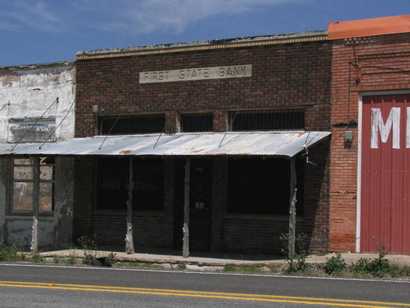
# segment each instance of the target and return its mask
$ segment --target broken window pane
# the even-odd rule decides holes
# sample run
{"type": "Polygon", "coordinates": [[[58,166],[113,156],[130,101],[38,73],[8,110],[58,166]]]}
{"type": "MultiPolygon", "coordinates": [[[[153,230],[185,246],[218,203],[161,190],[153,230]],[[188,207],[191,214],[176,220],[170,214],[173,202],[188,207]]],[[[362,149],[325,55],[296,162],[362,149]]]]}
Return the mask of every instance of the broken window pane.
{"type": "Polygon", "coordinates": [[[32,161],[29,159],[15,159],[14,161],[14,165],[30,165],[28,166],[32,165],[32,161]]]}
{"type": "Polygon", "coordinates": [[[51,166],[41,166],[40,169],[40,180],[49,180],[51,181],[53,177],[53,167],[51,166]]]}
{"type": "MultiPolygon", "coordinates": [[[[11,212],[17,214],[32,214],[33,198],[33,188],[34,176],[32,162],[30,159],[14,159],[13,180],[14,181],[13,188],[13,194],[11,208],[11,212]]],[[[39,213],[44,214],[52,213],[53,207],[53,165],[45,164],[46,159],[42,159],[43,162],[40,167],[40,174],[38,179],[39,183],[39,213]]]]}
{"type": "Polygon", "coordinates": [[[52,183],[41,183],[40,186],[40,193],[39,208],[39,212],[42,213],[50,213],[52,212],[53,204],[53,199],[52,201],[53,194],[53,190],[52,183]]]}
{"type": "Polygon", "coordinates": [[[14,180],[32,180],[33,174],[32,172],[33,170],[31,166],[15,166],[14,169],[14,180]]]}
{"type": "Polygon", "coordinates": [[[16,182],[14,183],[13,206],[13,211],[16,212],[31,212],[32,210],[33,183],[20,182],[16,182]]]}

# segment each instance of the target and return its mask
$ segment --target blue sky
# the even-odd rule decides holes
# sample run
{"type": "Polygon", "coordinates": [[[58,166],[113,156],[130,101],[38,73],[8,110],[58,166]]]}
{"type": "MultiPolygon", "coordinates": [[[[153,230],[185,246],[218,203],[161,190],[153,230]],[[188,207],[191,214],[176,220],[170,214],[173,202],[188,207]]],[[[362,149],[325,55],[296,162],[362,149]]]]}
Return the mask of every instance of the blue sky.
{"type": "Polygon", "coordinates": [[[0,66],[49,62],[73,59],[77,51],[104,48],[113,48],[145,45],[155,43],[179,42],[226,38],[242,36],[295,32],[326,29],[329,21],[396,15],[410,14],[410,0],[0,0],[0,66]]]}

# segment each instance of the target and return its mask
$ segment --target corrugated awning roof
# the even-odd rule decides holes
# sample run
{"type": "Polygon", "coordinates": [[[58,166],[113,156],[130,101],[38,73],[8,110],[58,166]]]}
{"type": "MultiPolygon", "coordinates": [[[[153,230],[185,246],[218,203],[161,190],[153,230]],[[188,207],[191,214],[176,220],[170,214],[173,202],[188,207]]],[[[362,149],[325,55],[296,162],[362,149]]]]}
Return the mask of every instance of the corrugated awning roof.
{"type": "Polygon", "coordinates": [[[83,138],[77,138],[66,141],[54,143],[41,144],[0,144],[0,155],[66,156],[181,156],[271,156],[292,157],[331,134],[330,132],[320,131],[309,132],[301,131],[270,131],[268,132],[234,132],[218,133],[214,132],[204,133],[149,134],[139,135],[99,136],[83,138]]]}

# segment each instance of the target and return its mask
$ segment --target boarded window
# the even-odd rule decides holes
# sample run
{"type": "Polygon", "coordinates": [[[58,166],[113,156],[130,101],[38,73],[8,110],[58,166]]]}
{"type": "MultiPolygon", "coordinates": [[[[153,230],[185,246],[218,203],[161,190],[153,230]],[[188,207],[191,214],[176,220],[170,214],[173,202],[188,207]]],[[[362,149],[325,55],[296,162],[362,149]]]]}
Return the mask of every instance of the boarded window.
{"type": "Polygon", "coordinates": [[[183,132],[201,132],[212,131],[213,129],[213,114],[209,113],[210,114],[182,114],[181,117],[181,128],[183,132]]]}
{"type": "Polygon", "coordinates": [[[138,134],[157,133],[164,132],[165,118],[163,114],[158,115],[135,116],[103,117],[99,117],[99,133],[103,135],[117,135],[138,134]]]}
{"type": "MultiPolygon", "coordinates": [[[[125,210],[128,198],[129,164],[129,160],[122,158],[99,158],[98,203],[97,208],[101,210],[125,210]]],[[[162,210],[164,205],[163,163],[163,161],[159,159],[136,160],[134,162],[134,189],[133,204],[134,210],[162,210]]]]}
{"type": "MultiPolygon", "coordinates": [[[[13,175],[12,179],[13,183],[12,190],[12,197],[11,210],[12,214],[31,214],[33,211],[33,187],[34,183],[33,172],[33,165],[31,159],[15,159],[13,162],[13,175]]],[[[54,166],[53,161],[42,159],[40,161],[39,196],[39,214],[50,214],[53,210],[54,188],[54,166]]]]}
{"type": "Polygon", "coordinates": [[[304,119],[304,111],[299,111],[279,112],[263,111],[265,112],[233,112],[231,115],[231,127],[233,131],[241,131],[264,130],[294,130],[299,129],[303,130],[305,126],[304,119]]]}
{"type": "MultiPolygon", "coordinates": [[[[289,160],[268,158],[270,159],[251,158],[253,159],[233,159],[229,161],[229,189],[228,194],[229,198],[228,209],[228,213],[253,214],[288,215],[289,212],[290,170],[289,160]]],[[[297,161],[298,191],[298,196],[297,211],[298,215],[303,214],[303,174],[304,166],[303,161],[297,161]]]]}

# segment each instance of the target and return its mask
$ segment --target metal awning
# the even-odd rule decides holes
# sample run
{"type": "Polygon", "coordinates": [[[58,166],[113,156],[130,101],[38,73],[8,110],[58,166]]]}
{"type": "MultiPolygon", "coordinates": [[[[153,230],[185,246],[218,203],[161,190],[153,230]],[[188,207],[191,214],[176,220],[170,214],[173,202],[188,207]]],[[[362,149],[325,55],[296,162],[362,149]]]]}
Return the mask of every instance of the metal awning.
{"type": "Polygon", "coordinates": [[[190,133],[162,134],[129,135],[109,136],[98,136],[83,138],[76,138],[66,141],[43,144],[0,144],[0,156],[20,155],[39,156],[165,156],[269,156],[292,157],[330,135],[330,132],[322,131],[271,131],[259,132],[212,132],[190,133]]]}

